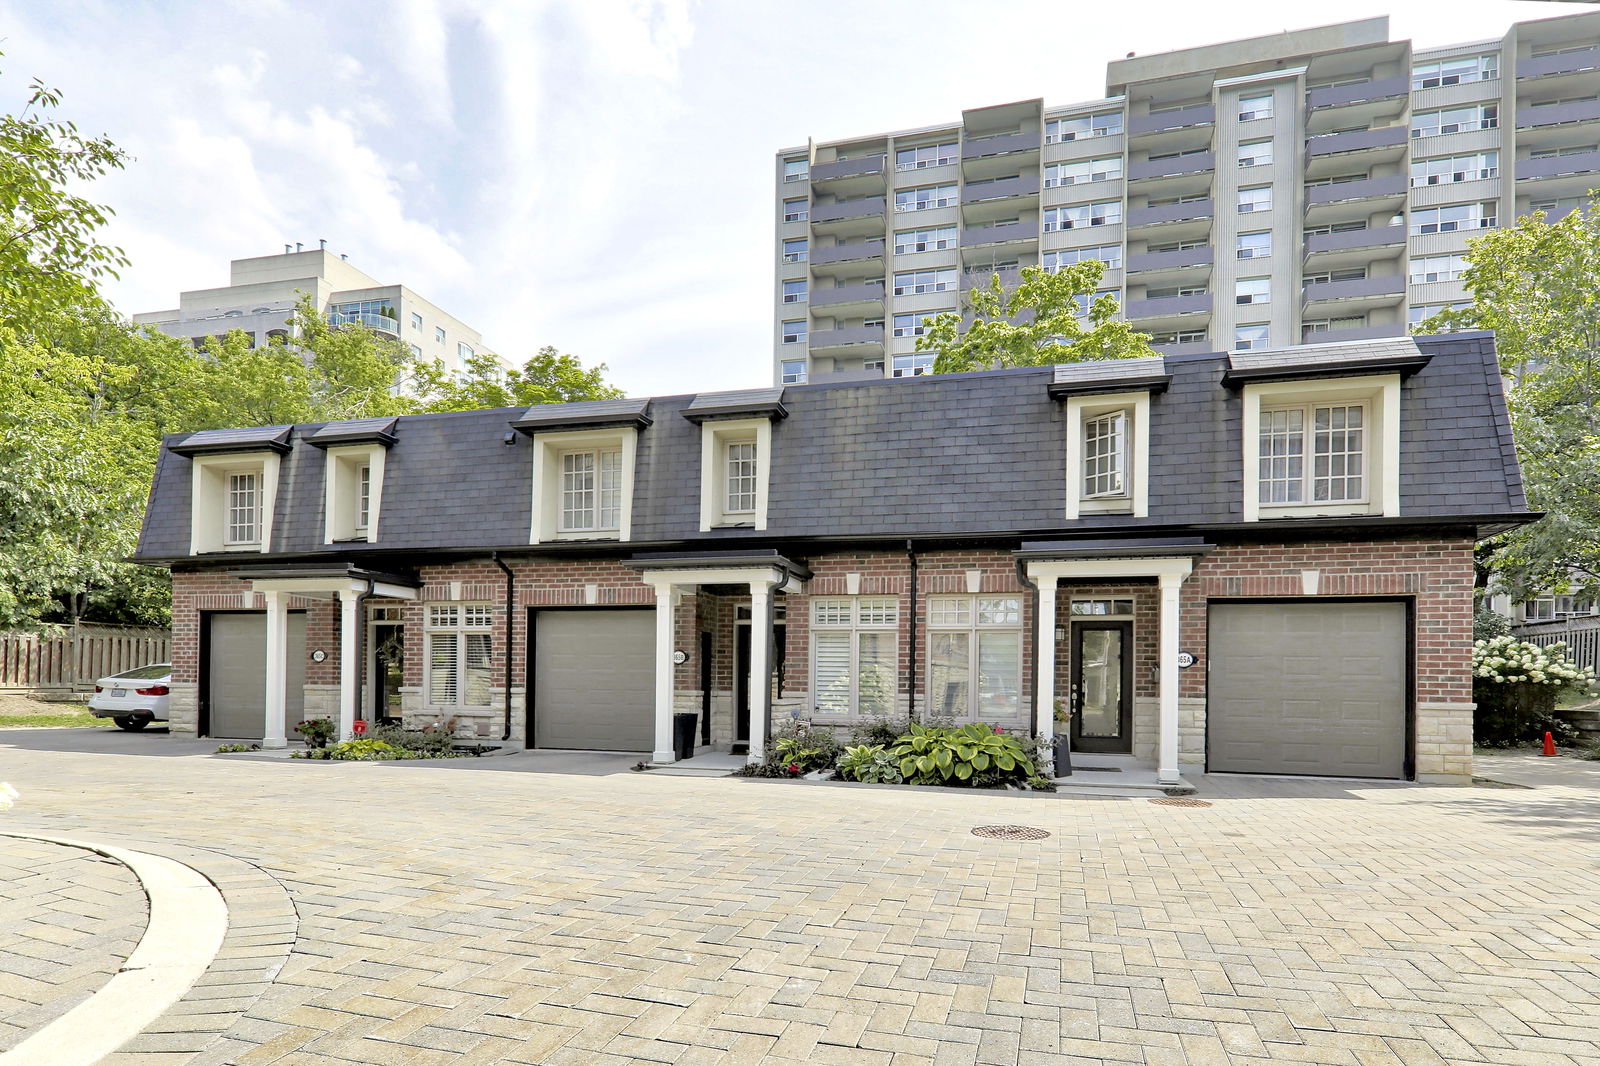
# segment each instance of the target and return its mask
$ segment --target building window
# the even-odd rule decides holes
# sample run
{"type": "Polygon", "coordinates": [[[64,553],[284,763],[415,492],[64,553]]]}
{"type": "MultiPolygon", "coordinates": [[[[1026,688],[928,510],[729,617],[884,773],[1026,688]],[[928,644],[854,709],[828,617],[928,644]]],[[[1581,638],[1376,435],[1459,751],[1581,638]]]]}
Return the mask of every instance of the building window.
{"type": "Polygon", "coordinates": [[[1190,330],[1160,331],[1152,333],[1150,342],[1152,346],[1159,346],[1183,344],[1204,343],[1207,339],[1207,334],[1205,329],[1192,329],[1190,330]]]}
{"type": "Polygon", "coordinates": [[[475,351],[470,345],[464,342],[458,342],[458,357],[464,362],[471,359],[475,355],[475,351]]]}
{"type": "Polygon", "coordinates": [[[809,160],[803,159],[791,159],[783,161],[783,183],[807,180],[809,176],[809,160]]]}
{"type": "Polygon", "coordinates": [[[1142,517],[1148,514],[1148,477],[1150,398],[1148,391],[1116,394],[1069,396],[1066,406],[1066,518],[1073,521],[1089,513],[1119,513],[1142,517]]]}
{"type": "Polygon", "coordinates": [[[1410,184],[1412,188],[1434,185],[1493,178],[1498,175],[1498,151],[1487,151],[1481,153],[1416,160],[1411,163],[1410,184]]]}
{"type": "Polygon", "coordinates": [[[1365,409],[1364,405],[1340,405],[1263,409],[1260,414],[1258,451],[1259,473],[1259,500],[1260,504],[1349,503],[1364,502],[1365,430],[1365,409]],[[1310,436],[1309,463],[1306,437],[1310,436]]]}
{"type": "Polygon", "coordinates": [[[1364,328],[1367,324],[1366,314],[1323,319],[1307,320],[1302,325],[1303,343],[1316,343],[1318,334],[1349,329],[1364,328]]]}
{"type": "Polygon", "coordinates": [[[783,321],[781,326],[782,336],[782,342],[786,344],[797,343],[806,343],[808,327],[806,319],[800,320],[789,320],[783,321]]]}
{"type": "Polygon", "coordinates": [[[928,599],[928,636],[929,648],[927,701],[932,714],[960,721],[1015,718],[1025,712],[1021,689],[1022,627],[1021,598],[1013,596],[935,596],[928,599]]]}
{"type": "Polygon", "coordinates": [[[436,327],[434,333],[436,343],[442,344],[445,343],[446,337],[446,330],[442,327],[436,327]]]}
{"type": "Polygon", "coordinates": [[[1251,167],[1271,164],[1273,160],[1273,142],[1271,138],[1266,139],[1240,142],[1237,162],[1240,167],[1251,167]]]}
{"type": "Polygon", "coordinates": [[[808,261],[808,238],[790,238],[782,241],[782,261],[786,263],[799,263],[808,261]]]}
{"type": "Polygon", "coordinates": [[[892,715],[896,707],[899,603],[893,597],[820,597],[812,600],[812,688],[818,715],[877,717],[892,715]]]}
{"type": "Polygon", "coordinates": [[[1235,326],[1233,350],[1238,351],[1245,351],[1268,348],[1269,343],[1269,327],[1266,323],[1241,325],[1235,326]]]}
{"type": "Polygon", "coordinates": [[[365,535],[370,520],[371,488],[371,465],[362,465],[358,472],[358,491],[356,521],[356,530],[359,535],[365,535]]]}
{"type": "Polygon", "coordinates": [[[961,157],[958,143],[951,142],[939,144],[897,149],[896,154],[896,170],[901,171],[914,170],[951,164],[961,157]]]}
{"type": "Polygon", "coordinates": [[[1236,259],[1257,259],[1269,257],[1272,251],[1272,236],[1270,231],[1257,231],[1238,234],[1236,240],[1236,259]]]}
{"type": "Polygon", "coordinates": [[[1120,224],[1123,219],[1121,201],[1106,202],[1047,208],[1044,212],[1044,232],[1050,232],[1087,227],[1120,224]]]}
{"type": "Polygon", "coordinates": [[[227,478],[227,508],[225,545],[254,545],[260,542],[260,473],[255,471],[230,473],[227,478]]]}
{"type": "Polygon", "coordinates": [[[1272,92],[1261,94],[1241,95],[1238,102],[1239,109],[1238,116],[1238,121],[1247,121],[1272,118],[1274,113],[1274,98],[1272,92]]]}
{"type": "Polygon", "coordinates": [[[1258,304],[1264,304],[1270,302],[1270,277],[1256,277],[1235,280],[1235,303],[1239,305],[1258,304]]]}
{"type": "Polygon", "coordinates": [[[724,514],[739,514],[754,513],[756,506],[757,469],[756,446],[754,441],[728,442],[725,446],[725,487],[724,514]]]}
{"type": "Polygon", "coordinates": [[[808,378],[806,360],[783,360],[780,365],[781,384],[804,384],[808,378]]]}
{"type": "Polygon", "coordinates": [[[1305,274],[1302,279],[1303,285],[1308,286],[1333,282],[1364,280],[1368,276],[1366,267],[1354,267],[1305,274]]]}
{"type": "Polygon", "coordinates": [[[1272,187],[1263,185],[1238,189],[1237,200],[1237,213],[1249,213],[1270,211],[1272,206],[1272,187]]]}
{"type": "Polygon", "coordinates": [[[955,226],[936,227],[899,231],[895,234],[894,254],[903,254],[927,251],[946,250],[957,246],[957,231],[955,226]]]}
{"type": "Polygon", "coordinates": [[[1047,165],[1044,169],[1044,188],[1062,187],[1121,178],[1124,174],[1121,156],[1091,160],[1047,165]]]}
{"type": "Polygon", "coordinates": [[[896,378],[915,376],[922,376],[930,373],[935,357],[934,353],[928,352],[894,355],[893,360],[892,376],[896,378]]]}
{"type": "Polygon", "coordinates": [[[953,206],[959,202],[958,187],[953,184],[927,186],[899,190],[895,191],[894,208],[895,212],[911,212],[953,206]]]}
{"type": "Polygon", "coordinates": [[[1043,253],[1041,264],[1047,272],[1055,273],[1068,266],[1087,260],[1093,259],[1101,262],[1109,269],[1119,269],[1122,265],[1122,246],[1118,244],[1067,249],[1043,253]]]}
{"type": "Polygon", "coordinates": [[[1429,88],[1496,79],[1499,75],[1499,56],[1494,53],[1471,57],[1459,57],[1415,64],[1412,71],[1411,90],[1416,91],[1429,88]]]}
{"type": "Polygon", "coordinates": [[[422,355],[422,351],[421,347],[415,344],[409,344],[408,348],[411,354],[415,358],[420,358],[422,355]]]}
{"type": "Polygon", "coordinates": [[[1411,258],[1410,265],[1409,283],[1416,284],[1457,281],[1461,279],[1469,265],[1465,253],[1453,253],[1440,255],[1411,258]]]}
{"type": "Polygon", "coordinates": [[[1452,301],[1448,302],[1413,304],[1408,308],[1407,322],[1409,326],[1414,329],[1429,318],[1446,311],[1467,309],[1472,306],[1471,301],[1452,301]]]}
{"type": "Polygon", "coordinates": [[[897,296],[949,291],[957,289],[957,274],[955,268],[938,268],[927,270],[895,273],[894,278],[893,294],[897,296]]]}
{"type": "Polygon", "coordinates": [[[1462,132],[1493,129],[1498,127],[1498,106],[1490,104],[1475,104],[1470,106],[1415,113],[1412,118],[1411,136],[1415,138],[1462,132]]]}
{"type": "Polygon", "coordinates": [[[1492,228],[1496,225],[1496,203],[1491,201],[1426,208],[1414,208],[1410,214],[1410,234],[1415,235],[1492,228]]]}
{"type": "Polygon", "coordinates": [[[412,329],[420,331],[423,326],[423,317],[420,313],[412,312],[410,316],[410,320],[412,329]]]}
{"type": "Polygon", "coordinates": [[[803,279],[800,280],[787,280],[783,282],[782,302],[786,304],[807,302],[808,294],[808,282],[803,279]]]}
{"type": "Polygon", "coordinates": [[[429,705],[442,707],[488,707],[491,703],[493,607],[478,605],[429,606],[426,637],[428,674],[427,685],[429,705]]]}
{"type": "Polygon", "coordinates": [[[1084,443],[1082,497],[1088,499],[1125,496],[1127,491],[1125,479],[1126,463],[1126,412],[1118,410],[1085,420],[1083,424],[1084,443]]]}
{"type": "Polygon", "coordinates": [[[560,457],[560,532],[591,532],[616,531],[619,527],[621,484],[621,456],[619,450],[564,451],[560,457]]]}
{"type": "Polygon", "coordinates": [[[1051,120],[1045,124],[1044,144],[1062,143],[1086,138],[1121,134],[1123,130],[1122,112],[1106,112],[1093,115],[1073,117],[1051,120]]]}
{"type": "Polygon", "coordinates": [[[809,216],[808,200],[803,198],[789,199],[783,201],[783,222],[788,223],[808,221],[809,216]]]}
{"type": "Polygon", "coordinates": [[[898,314],[893,315],[892,336],[896,338],[924,336],[929,321],[939,315],[953,313],[953,308],[898,314]]]}

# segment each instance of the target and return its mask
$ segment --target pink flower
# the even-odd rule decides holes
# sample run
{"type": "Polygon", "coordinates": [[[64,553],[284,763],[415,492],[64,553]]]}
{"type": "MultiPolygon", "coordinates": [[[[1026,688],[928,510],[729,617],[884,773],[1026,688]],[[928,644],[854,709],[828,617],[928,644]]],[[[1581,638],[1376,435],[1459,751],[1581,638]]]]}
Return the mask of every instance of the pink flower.
{"type": "Polygon", "coordinates": [[[789,773],[796,775],[800,774],[802,768],[797,764],[792,763],[787,768],[789,773]]]}
{"type": "Polygon", "coordinates": [[[994,726],[993,729],[995,734],[1003,734],[1006,732],[1003,728],[998,726],[994,726]]]}

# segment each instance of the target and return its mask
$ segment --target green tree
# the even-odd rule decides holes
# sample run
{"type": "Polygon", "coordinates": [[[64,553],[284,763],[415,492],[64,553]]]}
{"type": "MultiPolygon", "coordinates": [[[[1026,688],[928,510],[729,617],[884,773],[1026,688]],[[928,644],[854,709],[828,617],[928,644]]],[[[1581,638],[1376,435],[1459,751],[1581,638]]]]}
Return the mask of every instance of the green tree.
{"type": "Polygon", "coordinates": [[[939,374],[1010,367],[1116,359],[1153,355],[1148,336],[1116,317],[1120,305],[1111,294],[1095,295],[1105,267],[1097,260],[1087,260],[1052,273],[1039,266],[1023,267],[1018,285],[1007,291],[996,272],[987,287],[973,289],[966,298],[973,318],[963,332],[961,315],[947,312],[930,320],[915,350],[938,352],[932,371],[939,374]]]}
{"type": "Polygon", "coordinates": [[[621,398],[625,393],[605,380],[606,364],[586,367],[575,357],[545,345],[519,369],[505,370],[494,357],[482,354],[472,357],[460,377],[452,377],[436,362],[420,374],[417,388],[423,409],[430,411],[454,411],[621,398]]]}
{"type": "Polygon", "coordinates": [[[1600,210],[1574,211],[1552,223],[1541,211],[1469,241],[1464,283],[1473,300],[1469,306],[1436,314],[1417,327],[1423,334],[1462,329],[1494,330],[1502,371],[1509,381],[1508,406],[1530,506],[1546,517],[1495,539],[1489,565],[1501,586],[1519,600],[1542,591],[1600,593],[1600,358],[1600,210]]]}

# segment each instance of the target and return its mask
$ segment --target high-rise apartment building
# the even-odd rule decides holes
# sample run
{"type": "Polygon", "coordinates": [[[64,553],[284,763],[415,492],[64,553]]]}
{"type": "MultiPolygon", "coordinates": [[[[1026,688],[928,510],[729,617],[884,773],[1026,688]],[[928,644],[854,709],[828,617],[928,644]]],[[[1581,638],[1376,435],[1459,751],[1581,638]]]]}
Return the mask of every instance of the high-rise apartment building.
{"type": "Polygon", "coordinates": [[[490,354],[477,331],[400,284],[385,285],[325,248],[292,251],[286,244],[284,253],[231,261],[229,286],[181,292],[178,309],[134,314],[133,321],[200,344],[212,336],[220,337],[235,329],[244,331],[256,346],[265,346],[273,336],[286,336],[289,331],[288,321],[301,292],[310,294],[332,325],[360,324],[406,344],[414,355],[442,363],[448,373],[460,372],[475,354],[490,354]]]}
{"type": "Polygon", "coordinates": [[[777,153],[776,381],[925,374],[932,356],[913,351],[925,317],[958,309],[962,293],[997,271],[1008,281],[1025,265],[1056,268],[1092,257],[1106,264],[1102,288],[1117,295],[1124,313],[1166,353],[1249,349],[1388,336],[1466,298],[1461,280],[1467,238],[1538,208],[1558,216],[1581,204],[1600,167],[1600,12],[1517,23],[1500,39],[1424,49],[1390,39],[1384,17],[1110,62],[1105,99],[1063,107],[1032,100],[966,110],[956,123],[809,145],[777,153]]]}

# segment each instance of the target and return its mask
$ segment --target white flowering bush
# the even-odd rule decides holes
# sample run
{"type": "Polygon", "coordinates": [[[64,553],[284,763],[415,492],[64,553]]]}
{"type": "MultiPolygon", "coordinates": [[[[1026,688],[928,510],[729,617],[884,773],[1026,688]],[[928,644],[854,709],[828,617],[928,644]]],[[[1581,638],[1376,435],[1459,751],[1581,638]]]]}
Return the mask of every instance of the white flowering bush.
{"type": "Polygon", "coordinates": [[[1503,684],[1520,682],[1548,686],[1587,685],[1595,680],[1593,672],[1568,660],[1566,656],[1567,645],[1562,641],[1543,648],[1508,635],[1474,641],[1473,651],[1473,677],[1503,684]]]}
{"type": "Polygon", "coordinates": [[[1554,714],[1557,698],[1564,692],[1585,692],[1595,679],[1592,671],[1569,660],[1564,642],[1543,647],[1505,635],[1474,641],[1472,660],[1476,709],[1474,716],[1474,740],[1484,746],[1509,746],[1541,739],[1547,730],[1560,741],[1571,741],[1577,735],[1570,725],[1554,714]]]}

